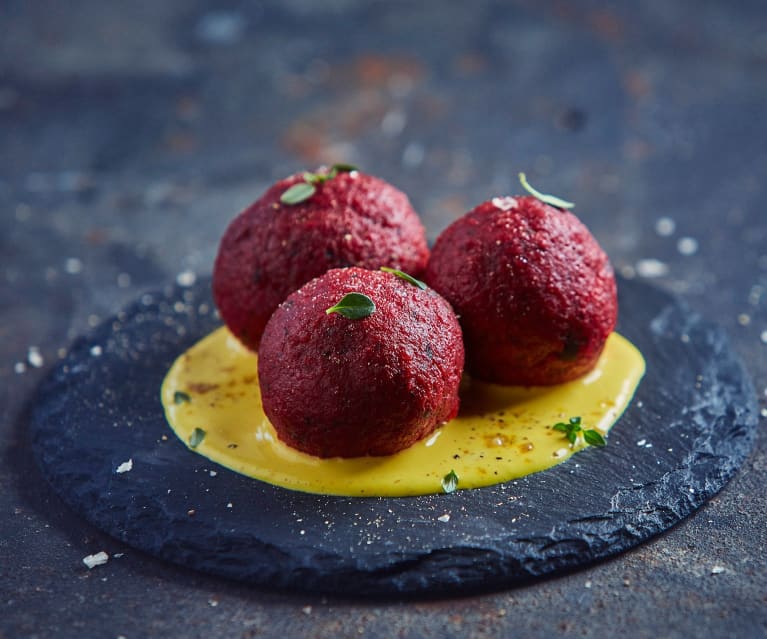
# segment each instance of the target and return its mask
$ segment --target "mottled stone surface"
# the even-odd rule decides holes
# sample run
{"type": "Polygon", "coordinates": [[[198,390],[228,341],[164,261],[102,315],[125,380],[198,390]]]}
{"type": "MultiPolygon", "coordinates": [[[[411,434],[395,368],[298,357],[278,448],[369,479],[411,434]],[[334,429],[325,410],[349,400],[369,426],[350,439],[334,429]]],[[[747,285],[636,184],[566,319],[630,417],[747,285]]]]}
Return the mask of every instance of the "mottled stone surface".
{"type": "Polygon", "coordinates": [[[767,633],[767,500],[767,440],[763,433],[767,394],[767,192],[766,14],[761,0],[726,3],[687,1],[613,2],[497,1],[407,3],[297,0],[216,5],[200,0],[53,3],[10,0],[0,8],[0,431],[0,637],[323,637],[608,636],[625,627],[638,637],[759,637],[767,633]],[[219,235],[230,218],[275,179],[299,169],[339,159],[355,162],[409,193],[432,238],[456,216],[487,197],[514,192],[516,171],[525,170],[534,186],[577,202],[576,211],[604,246],[619,271],[680,294],[693,309],[725,329],[756,387],[761,419],[755,448],[726,487],[672,531],[617,557],[574,572],[479,596],[419,601],[362,602],[246,586],[165,563],[110,538],[67,507],[38,473],[28,446],[29,403],[37,386],[72,340],[147,290],[161,288],[183,271],[209,272],[219,235]],[[81,560],[104,550],[108,562],[88,570],[81,560]]]}
{"type": "Polygon", "coordinates": [[[403,498],[345,498],[296,493],[240,476],[190,452],[168,428],[157,394],[167,369],[186,348],[219,325],[213,314],[208,279],[191,288],[177,288],[170,296],[149,294],[78,342],[43,384],[33,402],[31,436],[33,451],[51,485],[76,512],[98,527],[134,547],[185,566],[263,586],[354,595],[463,593],[512,585],[615,555],[673,526],[716,493],[740,466],[754,441],[758,413],[754,389],[723,334],[665,294],[634,281],[621,281],[621,332],[638,346],[647,360],[647,374],[627,412],[612,431],[607,449],[586,451],[551,470],[497,486],[451,494],[403,498]]]}

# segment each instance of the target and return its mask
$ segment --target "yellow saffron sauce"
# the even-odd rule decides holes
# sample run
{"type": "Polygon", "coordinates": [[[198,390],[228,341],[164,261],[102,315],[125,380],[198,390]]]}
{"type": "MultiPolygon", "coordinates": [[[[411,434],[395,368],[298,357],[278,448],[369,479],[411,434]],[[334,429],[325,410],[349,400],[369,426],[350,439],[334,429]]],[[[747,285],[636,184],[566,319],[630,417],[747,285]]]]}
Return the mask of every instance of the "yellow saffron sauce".
{"type": "Polygon", "coordinates": [[[586,446],[581,436],[573,447],[563,433],[550,427],[578,415],[585,430],[594,429],[605,436],[629,404],[645,370],[645,362],[640,352],[626,339],[614,332],[609,338],[597,365],[590,373],[574,381],[552,387],[508,387],[483,383],[465,377],[461,390],[461,408],[459,416],[409,448],[391,456],[321,459],[283,445],[262,409],[257,372],[257,356],[243,347],[223,326],[198,342],[176,360],[163,382],[161,394],[167,420],[178,437],[195,452],[238,473],[288,489],[319,494],[354,496],[410,496],[442,492],[442,478],[453,469],[459,478],[458,489],[476,488],[500,483],[552,467],[586,446]]]}

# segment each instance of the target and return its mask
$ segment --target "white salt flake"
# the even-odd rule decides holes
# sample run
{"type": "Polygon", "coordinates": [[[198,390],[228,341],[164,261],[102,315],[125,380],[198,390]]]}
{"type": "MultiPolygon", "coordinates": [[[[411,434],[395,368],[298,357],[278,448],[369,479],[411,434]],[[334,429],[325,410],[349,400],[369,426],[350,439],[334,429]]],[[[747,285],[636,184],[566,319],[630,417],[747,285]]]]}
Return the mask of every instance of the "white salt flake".
{"type": "Polygon", "coordinates": [[[192,270],[186,270],[179,273],[176,278],[176,281],[179,286],[185,287],[189,287],[193,285],[196,281],[196,275],[192,270]]]}
{"type": "Polygon", "coordinates": [[[439,521],[445,523],[449,522],[450,518],[450,514],[446,513],[437,518],[438,520],[439,521]]]}
{"type": "Polygon", "coordinates": [[[679,253],[685,256],[690,256],[695,254],[698,250],[699,243],[695,238],[689,237],[683,237],[678,240],[677,245],[677,249],[679,253]]]}
{"type": "Polygon", "coordinates": [[[217,476],[217,471],[213,470],[209,471],[209,477],[213,477],[217,476]]]}
{"type": "Polygon", "coordinates": [[[102,347],[98,345],[94,345],[96,346],[91,347],[90,352],[91,356],[98,357],[102,355],[103,351],[102,347]]]}
{"type": "Polygon", "coordinates": [[[646,443],[646,439],[642,439],[636,442],[637,447],[638,446],[644,446],[646,443]]]}
{"type": "Polygon", "coordinates": [[[722,566],[718,565],[714,565],[711,569],[711,574],[714,575],[723,573],[726,569],[722,566]]]}
{"type": "Polygon", "coordinates": [[[515,198],[508,196],[504,197],[498,197],[492,198],[491,203],[497,208],[501,210],[506,211],[513,209],[517,206],[517,202],[515,198]]]}
{"type": "Polygon", "coordinates": [[[16,362],[14,366],[14,372],[18,374],[23,374],[26,370],[26,364],[23,362],[16,362]]]}
{"type": "Polygon", "coordinates": [[[649,278],[666,276],[669,271],[668,265],[661,261],[654,258],[646,258],[639,260],[636,264],[636,271],[639,276],[649,278]]]}
{"type": "Polygon", "coordinates": [[[760,339],[762,343],[767,344],[767,330],[763,330],[760,335],[760,339]]]}
{"type": "Polygon", "coordinates": [[[34,346],[30,346],[28,350],[27,359],[28,363],[35,368],[39,368],[43,366],[44,360],[40,352],[38,347],[34,346]]]}
{"type": "Polygon", "coordinates": [[[67,258],[65,262],[65,271],[69,274],[73,275],[81,273],[83,268],[83,264],[81,260],[77,258],[67,258]]]}
{"type": "Polygon", "coordinates": [[[415,142],[411,142],[404,148],[402,155],[402,164],[407,168],[414,168],[419,166],[424,162],[426,150],[422,144],[415,142]]]}
{"type": "Polygon", "coordinates": [[[247,25],[247,21],[241,14],[231,11],[212,11],[202,16],[197,24],[195,29],[197,37],[202,41],[208,44],[217,45],[232,45],[239,41],[244,35],[247,25]]]}
{"type": "Polygon", "coordinates": [[[657,234],[663,237],[667,237],[673,234],[675,230],[676,226],[675,222],[672,218],[666,217],[661,217],[656,221],[655,225],[655,229],[657,234]]]}
{"type": "Polygon", "coordinates": [[[231,508],[233,507],[233,503],[232,502],[228,502],[226,506],[227,508],[231,508]]]}
{"type": "Polygon", "coordinates": [[[407,123],[407,117],[404,111],[400,109],[392,109],[385,114],[381,122],[381,129],[384,134],[391,137],[396,137],[403,131],[407,123]]]}
{"type": "Polygon", "coordinates": [[[310,615],[312,611],[312,606],[308,605],[302,608],[302,612],[307,615],[310,615]]]}
{"type": "Polygon", "coordinates": [[[109,558],[108,553],[102,551],[95,554],[84,557],[82,561],[90,570],[96,566],[106,564],[109,558]]]}
{"type": "Polygon", "coordinates": [[[120,464],[117,468],[115,472],[118,474],[120,474],[131,471],[133,467],[132,459],[129,460],[120,464]]]}

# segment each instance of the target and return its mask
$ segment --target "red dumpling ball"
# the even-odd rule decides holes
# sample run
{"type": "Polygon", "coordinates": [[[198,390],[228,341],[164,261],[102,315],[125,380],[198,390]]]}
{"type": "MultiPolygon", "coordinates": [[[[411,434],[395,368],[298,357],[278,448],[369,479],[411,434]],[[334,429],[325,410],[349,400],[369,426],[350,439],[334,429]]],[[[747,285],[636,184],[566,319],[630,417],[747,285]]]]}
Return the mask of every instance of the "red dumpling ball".
{"type": "Polygon", "coordinates": [[[458,390],[465,358],[460,326],[450,305],[433,290],[390,273],[356,268],[334,269],[304,285],[280,305],[267,324],[258,353],[258,373],[264,410],[283,443],[318,457],[348,457],[388,455],[407,448],[456,415],[459,407],[458,390]],[[352,309],[344,312],[327,312],[342,301],[352,309]]]}
{"type": "Polygon", "coordinates": [[[593,368],[617,319],[616,282],[608,258],[589,231],[572,213],[549,205],[532,196],[495,198],[481,204],[445,229],[435,243],[425,276],[426,282],[450,302],[459,316],[465,339],[467,371],[474,377],[485,381],[510,385],[551,385],[575,379],[593,368]]]}
{"type": "Polygon", "coordinates": [[[213,291],[216,304],[223,320],[234,335],[249,348],[256,350],[266,323],[274,310],[287,296],[308,281],[335,267],[359,266],[376,269],[383,264],[417,275],[423,272],[429,255],[424,228],[405,194],[381,179],[344,167],[334,168],[314,174],[296,174],[275,184],[231,222],[221,241],[213,272],[213,291]]]}

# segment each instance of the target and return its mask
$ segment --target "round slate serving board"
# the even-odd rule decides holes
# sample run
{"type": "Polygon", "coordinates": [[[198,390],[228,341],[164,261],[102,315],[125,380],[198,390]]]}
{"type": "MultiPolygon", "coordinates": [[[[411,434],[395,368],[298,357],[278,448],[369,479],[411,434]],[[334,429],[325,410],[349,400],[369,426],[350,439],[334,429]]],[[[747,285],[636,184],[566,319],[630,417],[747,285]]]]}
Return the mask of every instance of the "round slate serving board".
{"type": "Polygon", "coordinates": [[[647,359],[647,372],[631,406],[611,432],[606,449],[588,449],[553,469],[497,486],[440,495],[405,498],[342,498],[292,492],[233,473],[188,450],[167,427],[159,397],[162,379],[176,356],[217,325],[207,280],[189,288],[148,295],[74,344],[69,354],[42,384],[35,399],[31,425],[32,447],[44,475],[61,497],[88,521],[124,542],[155,556],[193,568],[263,586],[364,595],[378,594],[463,592],[515,584],[530,578],[580,566],[619,553],[675,525],[723,487],[747,455],[755,437],[757,404],[753,387],[722,332],[664,293],[636,281],[620,280],[620,331],[639,347],[647,359]],[[132,470],[117,474],[117,467],[132,459],[132,470]]]}

